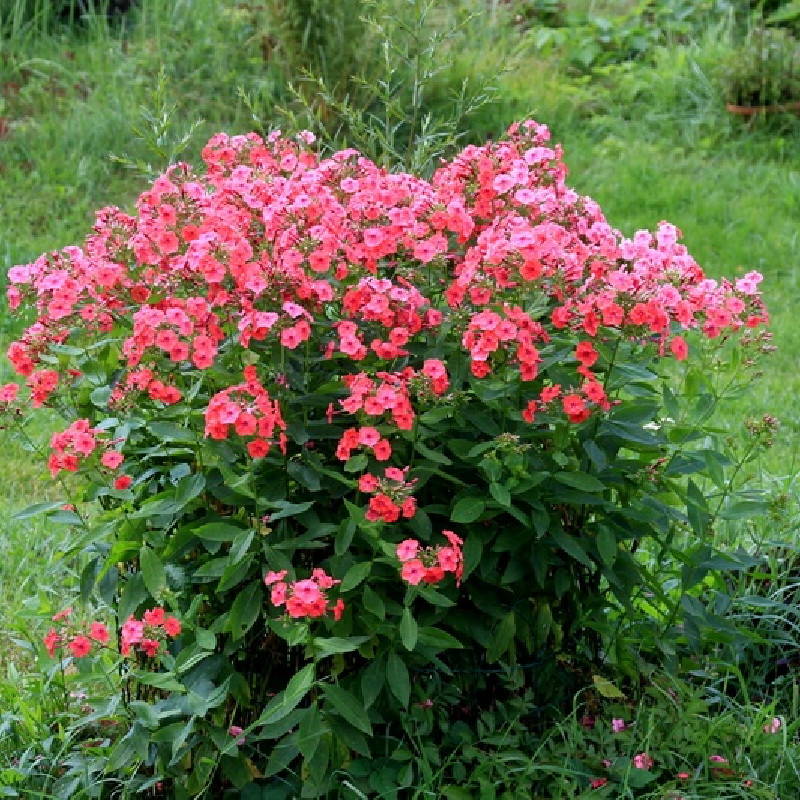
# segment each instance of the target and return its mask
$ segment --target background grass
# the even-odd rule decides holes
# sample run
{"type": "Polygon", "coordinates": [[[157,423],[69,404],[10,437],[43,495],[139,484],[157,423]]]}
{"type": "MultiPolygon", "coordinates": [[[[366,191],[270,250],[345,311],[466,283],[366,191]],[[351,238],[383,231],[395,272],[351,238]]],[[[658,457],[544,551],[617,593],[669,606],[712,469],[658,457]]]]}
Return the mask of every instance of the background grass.
{"type": "MultiPolygon", "coordinates": [[[[800,352],[798,234],[800,211],[800,122],[790,117],[744,123],[726,115],[715,67],[736,36],[732,13],[709,13],[710,4],[699,2],[689,25],[666,27],[630,60],[632,34],[608,45],[585,16],[610,20],[614,31],[635,30],[634,2],[551,4],[562,19],[571,14],[575,24],[550,37],[544,25],[519,21],[527,4],[456,0],[447,6],[448,21],[462,21],[462,31],[433,54],[439,69],[426,90],[427,111],[435,115],[461,84],[494,75],[492,101],[466,118],[464,142],[499,136],[512,121],[532,116],[551,127],[554,141],[564,143],[572,187],[598,201],[610,223],[628,235],[667,219],[681,229],[690,251],[711,276],[737,276],[755,268],[761,272],[777,352],[766,362],[764,378],[727,407],[719,423],[738,432],[745,417],[774,413],[784,424],[773,449],[753,469],[752,474],[788,494],[780,525],[765,519],[756,535],[738,542],[750,547],[782,538],[784,547],[796,541],[795,485],[799,464],[800,406],[795,379],[800,352]],[[589,41],[601,49],[590,69],[580,65],[589,41]]],[[[369,69],[374,37],[335,20],[326,29],[325,4],[306,4],[323,16],[291,20],[279,0],[174,0],[143,0],[123,19],[94,15],[73,26],[25,16],[18,1],[0,7],[0,285],[8,267],[34,259],[41,252],[81,241],[91,226],[95,209],[112,204],[131,210],[146,181],[141,175],[178,156],[192,163],[213,131],[236,133],[287,123],[279,108],[302,112],[288,88],[291,81],[315,104],[303,68],[323,73],[339,101],[359,91],[350,71],[369,69]],[[349,43],[355,36],[363,48],[340,62],[331,55],[349,43]],[[136,170],[110,157],[124,155],[136,170]]],[[[21,696],[31,656],[25,639],[41,634],[41,617],[59,609],[73,593],[80,565],[69,555],[69,529],[12,516],[28,503],[60,497],[40,461],[0,431],[3,488],[0,494],[0,669],[5,699],[21,696]]],[[[762,731],[766,702],[741,699],[712,722],[698,714],[695,727],[725,728],[727,737],[762,731]]],[[[800,786],[792,753],[773,747],[741,757],[769,762],[790,788],[800,786]]],[[[800,580],[792,561],[773,554],[770,568],[775,592],[800,580]]],[[[25,321],[4,307],[0,312],[0,345],[5,347],[25,321]]],[[[554,737],[580,749],[581,728],[576,714],[554,737]]],[[[316,114],[341,138],[330,103],[317,103],[316,114]]],[[[684,797],[771,796],[767,786],[761,794],[741,795],[739,783],[726,795],[684,793],[684,797]]],[[[31,433],[41,445],[50,436],[48,422],[38,422],[31,433]]],[[[793,679],[778,685],[785,699],[795,692],[793,679]]],[[[342,3],[339,13],[353,15],[362,4],[342,3]]],[[[747,593],[752,587],[743,581],[728,593],[747,593]]],[[[7,364],[1,365],[0,382],[12,379],[7,364]]],[[[661,14],[680,3],[654,4],[661,14]]],[[[650,709],[636,710],[645,726],[650,709]]],[[[564,750],[550,742],[554,760],[564,750]]]]}

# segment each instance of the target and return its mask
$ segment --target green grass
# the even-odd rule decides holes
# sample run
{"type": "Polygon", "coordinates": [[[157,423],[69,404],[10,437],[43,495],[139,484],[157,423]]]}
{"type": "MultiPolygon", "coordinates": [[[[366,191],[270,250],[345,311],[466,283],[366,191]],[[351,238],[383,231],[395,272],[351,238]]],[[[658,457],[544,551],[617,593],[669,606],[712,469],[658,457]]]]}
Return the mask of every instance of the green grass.
{"type": "MultiPolygon", "coordinates": [[[[514,50],[513,69],[498,79],[496,100],[473,117],[468,137],[472,142],[500,134],[510,122],[531,114],[552,127],[554,140],[564,143],[572,187],[597,199],[611,224],[628,234],[669,219],[683,231],[685,245],[711,276],[737,276],[754,268],[761,272],[777,352],[764,363],[764,376],[742,397],[729,404],[720,421],[732,431],[740,430],[743,418],[772,412],[784,423],[774,448],[757,464],[793,497],[779,535],[796,540],[795,476],[799,469],[800,404],[793,379],[800,354],[800,329],[794,317],[800,298],[798,219],[800,215],[800,122],[790,119],[748,126],[727,117],[713,75],[714,64],[727,45],[725,25],[698,32],[695,39],[654,52],[651,62],[610,68],[588,79],[567,68],[562,53],[538,51],[522,31],[498,24],[470,42],[470,49],[451,53],[441,86],[456,86],[461,78],[492,71],[514,50]]],[[[237,4],[230,0],[144,0],[119,31],[98,20],[74,31],[58,30],[47,36],[26,27],[0,38],[0,286],[4,268],[35,258],[40,252],[81,241],[91,226],[94,210],[113,203],[131,210],[145,180],[110,157],[112,153],[145,163],[151,158],[143,140],[141,107],[175,107],[172,131],[162,141],[166,157],[197,120],[202,120],[181,157],[193,162],[213,131],[245,132],[255,124],[237,92],[240,87],[252,96],[266,126],[271,125],[270,103],[286,99],[286,83],[261,3],[237,4]],[[159,99],[155,88],[163,71],[165,89],[159,99]]],[[[44,618],[72,598],[80,564],[68,556],[70,529],[46,524],[37,519],[13,520],[13,514],[28,504],[61,496],[41,464],[0,431],[3,483],[0,501],[0,674],[1,697],[24,685],[19,673],[31,664],[30,652],[16,642],[41,633],[44,618]]],[[[789,773],[787,786],[798,786],[796,745],[785,739],[785,749],[759,749],[762,707],[751,700],[695,724],[712,732],[717,725],[733,738],[745,731],[753,751],[736,751],[767,771],[789,773]]],[[[0,345],[5,346],[21,322],[6,311],[0,313],[0,345]]],[[[740,786],[713,793],[698,776],[698,794],[684,793],[685,797],[739,797],[740,786]]],[[[562,737],[573,751],[581,746],[577,722],[565,719],[562,737]]],[[[771,540],[770,522],[761,522],[761,541],[771,540]]],[[[48,426],[40,424],[35,438],[46,443],[48,426]]],[[[553,758],[564,754],[554,741],[546,745],[553,758]]],[[[11,378],[6,365],[0,367],[0,383],[11,378]]],[[[605,3],[603,8],[628,7],[630,3],[605,3]]]]}

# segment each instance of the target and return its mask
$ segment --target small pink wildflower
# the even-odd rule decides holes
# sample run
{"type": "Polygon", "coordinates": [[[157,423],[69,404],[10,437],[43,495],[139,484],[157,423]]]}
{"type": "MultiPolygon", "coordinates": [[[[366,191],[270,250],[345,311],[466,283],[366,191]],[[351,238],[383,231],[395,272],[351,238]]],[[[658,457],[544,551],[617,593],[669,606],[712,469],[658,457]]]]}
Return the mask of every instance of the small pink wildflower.
{"type": "Polygon", "coordinates": [[[645,752],[634,755],[633,764],[637,769],[648,770],[654,765],[654,762],[650,755],[645,752]]]}
{"type": "Polygon", "coordinates": [[[778,717],[773,717],[771,721],[765,724],[763,729],[765,733],[771,734],[775,734],[780,730],[782,726],[782,720],[778,717]]]}
{"type": "Polygon", "coordinates": [[[231,725],[228,730],[228,733],[233,737],[237,737],[236,742],[237,745],[243,745],[245,742],[245,737],[241,736],[243,732],[243,728],[237,725],[231,725]]]}

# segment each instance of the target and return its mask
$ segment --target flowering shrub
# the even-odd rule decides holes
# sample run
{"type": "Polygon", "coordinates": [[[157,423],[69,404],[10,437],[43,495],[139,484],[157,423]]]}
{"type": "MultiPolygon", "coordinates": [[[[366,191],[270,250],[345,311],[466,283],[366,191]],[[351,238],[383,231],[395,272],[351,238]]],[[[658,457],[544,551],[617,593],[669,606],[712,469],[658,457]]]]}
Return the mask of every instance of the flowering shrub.
{"type": "MultiPolygon", "coordinates": [[[[175,785],[185,794],[293,779],[302,797],[331,793],[348,765],[402,739],[402,721],[416,703],[431,704],[422,676],[448,676],[453,690],[469,682],[479,704],[498,690],[486,666],[543,664],[533,679],[554,694],[564,673],[555,660],[595,657],[608,609],[631,609],[643,590],[676,609],[638,551],[646,544],[664,553],[678,527],[703,540],[734,501],[703,430],[715,392],[694,365],[721,358],[727,340],[753,352],[764,346],[766,316],[754,272],[732,282],[708,280],[667,223],[626,240],[606,222],[597,204],[567,188],[561,153],[544,126],[526,121],[499,143],[468,147],[427,180],[385,171],[350,149],[323,158],[312,150],[313,136],[215,136],[203,150],[204,171],[175,164],[139,198],[136,216],[104,208],[83,248],[70,247],[9,271],[11,308],[36,310],[37,319],[7,351],[10,362],[27,383],[32,404],[56,406],[73,422],[52,440],[51,472],[76,471],[86,479],[77,502],[99,501],[97,520],[69,517],[92,538],[83,584],[110,604],[121,654],[136,648],[161,660],[136,672],[139,703],[122,707],[119,735],[108,740],[108,768],[127,777],[130,791],[175,785]],[[711,473],[713,491],[702,492],[690,474],[711,473]]],[[[414,781],[404,765],[400,784],[379,771],[358,778],[369,792],[414,781]]],[[[24,406],[14,385],[0,388],[0,405],[13,420],[24,406]]],[[[75,657],[91,653],[92,633],[69,640],[75,657]]],[[[62,637],[48,638],[51,656],[62,637]]]]}

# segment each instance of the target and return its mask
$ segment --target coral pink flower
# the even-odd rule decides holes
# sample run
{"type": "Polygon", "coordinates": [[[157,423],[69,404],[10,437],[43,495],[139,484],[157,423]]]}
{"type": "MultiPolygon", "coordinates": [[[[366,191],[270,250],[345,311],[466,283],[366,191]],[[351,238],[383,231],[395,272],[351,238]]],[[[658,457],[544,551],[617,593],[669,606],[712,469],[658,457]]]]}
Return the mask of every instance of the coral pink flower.
{"type": "Polygon", "coordinates": [[[287,574],[287,570],[283,570],[278,572],[272,571],[269,572],[265,575],[264,580],[265,585],[269,586],[279,581],[282,581],[287,574]]]}
{"type": "Polygon", "coordinates": [[[102,465],[110,469],[116,469],[121,465],[124,460],[124,456],[119,452],[115,450],[109,450],[102,454],[101,461],[102,465]]]}
{"type": "Polygon", "coordinates": [[[419,548],[419,541],[412,539],[406,539],[398,544],[396,551],[397,556],[399,560],[405,562],[415,558],[419,548]]]}
{"type": "Polygon", "coordinates": [[[687,343],[683,337],[675,336],[670,343],[670,349],[677,359],[681,361],[686,359],[689,351],[687,343]]]}
{"type": "Polygon", "coordinates": [[[103,644],[107,643],[109,639],[109,633],[107,628],[102,622],[92,622],[90,626],[90,638],[103,644]]]}
{"type": "Polygon", "coordinates": [[[85,635],[78,635],[69,642],[68,647],[76,658],[84,657],[91,652],[91,642],[85,635]]]}
{"type": "Polygon", "coordinates": [[[162,626],[166,634],[172,638],[176,637],[180,634],[182,627],[180,620],[173,616],[169,616],[163,621],[162,626]]]}
{"type": "Polygon", "coordinates": [[[161,626],[165,619],[165,613],[163,608],[159,607],[156,607],[152,609],[145,611],[143,615],[143,620],[146,625],[153,626],[161,626]]]}
{"type": "Polygon", "coordinates": [[[270,599],[273,605],[277,607],[283,606],[286,601],[287,593],[287,585],[282,581],[274,584],[271,590],[270,599]]]}
{"type": "Polygon", "coordinates": [[[50,628],[47,634],[44,638],[44,643],[48,653],[51,658],[55,656],[55,648],[62,642],[58,634],[54,628],[50,628]]]}
{"type": "Polygon", "coordinates": [[[141,647],[142,649],[148,657],[153,657],[157,654],[160,647],[160,643],[158,640],[147,638],[141,640],[141,647]]]}
{"type": "Polygon", "coordinates": [[[12,402],[16,399],[19,389],[19,385],[15,383],[9,383],[0,387],[0,403],[8,403],[12,402]]]}

